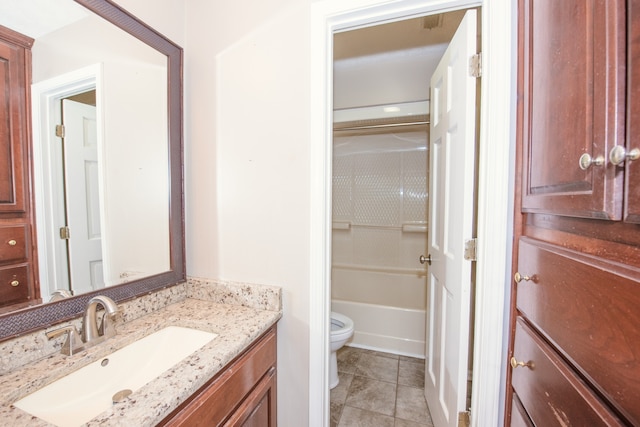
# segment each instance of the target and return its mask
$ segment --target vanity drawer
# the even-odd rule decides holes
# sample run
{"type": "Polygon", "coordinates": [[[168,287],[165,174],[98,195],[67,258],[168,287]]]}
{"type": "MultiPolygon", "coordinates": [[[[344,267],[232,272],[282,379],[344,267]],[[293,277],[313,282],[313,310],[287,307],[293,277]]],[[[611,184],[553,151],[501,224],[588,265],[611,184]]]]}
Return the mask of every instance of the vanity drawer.
{"type": "Polygon", "coordinates": [[[26,225],[18,225],[16,226],[0,227],[0,263],[15,262],[26,260],[27,256],[26,248],[27,234],[27,229],[26,225]]]}
{"type": "Polygon", "coordinates": [[[619,426],[624,425],[599,399],[557,354],[528,326],[522,318],[517,318],[513,356],[516,361],[526,364],[526,366],[518,366],[512,369],[512,386],[534,425],[541,426],[619,426]]]}
{"type": "Polygon", "coordinates": [[[639,272],[532,239],[520,238],[518,272],[530,280],[522,279],[517,285],[517,308],[569,361],[630,423],[640,425],[640,310],[640,293],[639,272]]]}
{"type": "Polygon", "coordinates": [[[29,301],[28,271],[28,265],[22,265],[20,266],[15,266],[0,268],[0,307],[20,302],[29,301]]]}

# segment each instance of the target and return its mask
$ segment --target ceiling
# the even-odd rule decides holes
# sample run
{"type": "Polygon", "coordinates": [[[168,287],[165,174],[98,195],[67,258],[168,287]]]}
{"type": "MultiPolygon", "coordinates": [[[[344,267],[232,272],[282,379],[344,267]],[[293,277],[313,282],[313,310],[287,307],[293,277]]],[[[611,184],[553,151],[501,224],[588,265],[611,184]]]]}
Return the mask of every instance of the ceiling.
{"type": "Polygon", "coordinates": [[[86,17],[88,12],[85,8],[73,1],[67,0],[0,0],[0,25],[10,28],[32,38],[36,38],[49,33],[86,17]]]}
{"type": "Polygon", "coordinates": [[[338,60],[363,56],[375,55],[382,53],[448,43],[451,39],[464,15],[465,10],[455,11],[383,24],[337,33],[334,37],[334,60],[338,60]]]}

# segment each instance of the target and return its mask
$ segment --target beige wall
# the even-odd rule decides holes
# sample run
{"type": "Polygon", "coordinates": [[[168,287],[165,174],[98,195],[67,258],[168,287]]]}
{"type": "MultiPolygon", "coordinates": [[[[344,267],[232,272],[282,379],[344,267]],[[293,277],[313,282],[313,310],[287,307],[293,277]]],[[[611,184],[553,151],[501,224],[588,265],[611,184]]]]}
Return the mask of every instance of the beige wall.
{"type": "Polygon", "coordinates": [[[208,0],[188,0],[187,5],[186,94],[187,267],[189,275],[277,285],[283,287],[284,315],[278,326],[278,419],[281,426],[303,426],[308,424],[309,368],[309,172],[308,122],[309,112],[308,5],[300,1],[274,0],[255,2],[212,2],[208,0]]]}
{"type": "Polygon", "coordinates": [[[212,2],[208,0],[118,0],[119,4],[185,48],[185,161],[187,274],[194,276],[279,285],[283,287],[284,316],[279,325],[278,372],[279,426],[302,426],[308,424],[309,392],[309,185],[308,109],[309,103],[309,4],[292,0],[274,0],[255,2],[212,2]]]}
{"type": "MultiPolygon", "coordinates": [[[[319,294],[311,285],[321,283],[310,276],[312,251],[309,231],[313,214],[310,193],[319,194],[312,181],[312,142],[320,138],[311,134],[311,112],[310,95],[315,88],[310,76],[311,6],[329,0],[267,0],[247,2],[213,2],[208,0],[117,0],[121,4],[185,48],[185,162],[187,271],[188,275],[278,285],[283,287],[284,316],[279,324],[278,372],[279,426],[304,426],[308,424],[310,403],[309,376],[318,377],[310,368],[311,327],[310,311],[322,301],[310,300],[319,294]]],[[[377,4],[380,0],[362,0],[358,5],[377,4]]]]}

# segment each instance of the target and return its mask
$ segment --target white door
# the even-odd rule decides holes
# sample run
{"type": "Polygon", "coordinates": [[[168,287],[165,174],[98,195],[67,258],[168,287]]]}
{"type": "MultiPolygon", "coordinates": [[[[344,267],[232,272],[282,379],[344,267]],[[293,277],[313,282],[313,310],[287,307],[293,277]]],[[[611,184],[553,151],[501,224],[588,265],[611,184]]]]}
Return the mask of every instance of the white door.
{"type": "Polygon", "coordinates": [[[428,269],[428,293],[425,386],[425,395],[436,427],[458,426],[458,413],[466,411],[470,316],[471,262],[464,259],[465,240],[472,238],[474,214],[475,142],[476,78],[469,75],[469,60],[476,52],[476,11],[470,10],[466,14],[431,79],[429,219],[428,250],[431,257],[431,264],[428,269]]]}
{"type": "Polygon", "coordinates": [[[104,287],[102,258],[101,215],[99,191],[99,171],[97,137],[96,107],[64,99],[63,104],[63,120],[65,128],[64,146],[67,223],[70,231],[70,237],[68,241],[70,280],[75,295],[104,287]]]}

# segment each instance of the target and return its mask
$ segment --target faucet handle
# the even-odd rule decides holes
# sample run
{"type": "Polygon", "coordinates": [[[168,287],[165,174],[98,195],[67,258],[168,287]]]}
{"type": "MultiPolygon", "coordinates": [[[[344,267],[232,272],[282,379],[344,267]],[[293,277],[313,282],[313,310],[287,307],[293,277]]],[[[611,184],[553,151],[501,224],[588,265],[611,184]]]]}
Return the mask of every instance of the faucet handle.
{"type": "Polygon", "coordinates": [[[46,332],[46,335],[48,339],[54,338],[66,333],[67,335],[67,339],[63,345],[61,352],[66,355],[72,355],[83,349],[84,345],[79,333],[76,328],[72,325],[69,325],[59,328],[46,332]]]}

